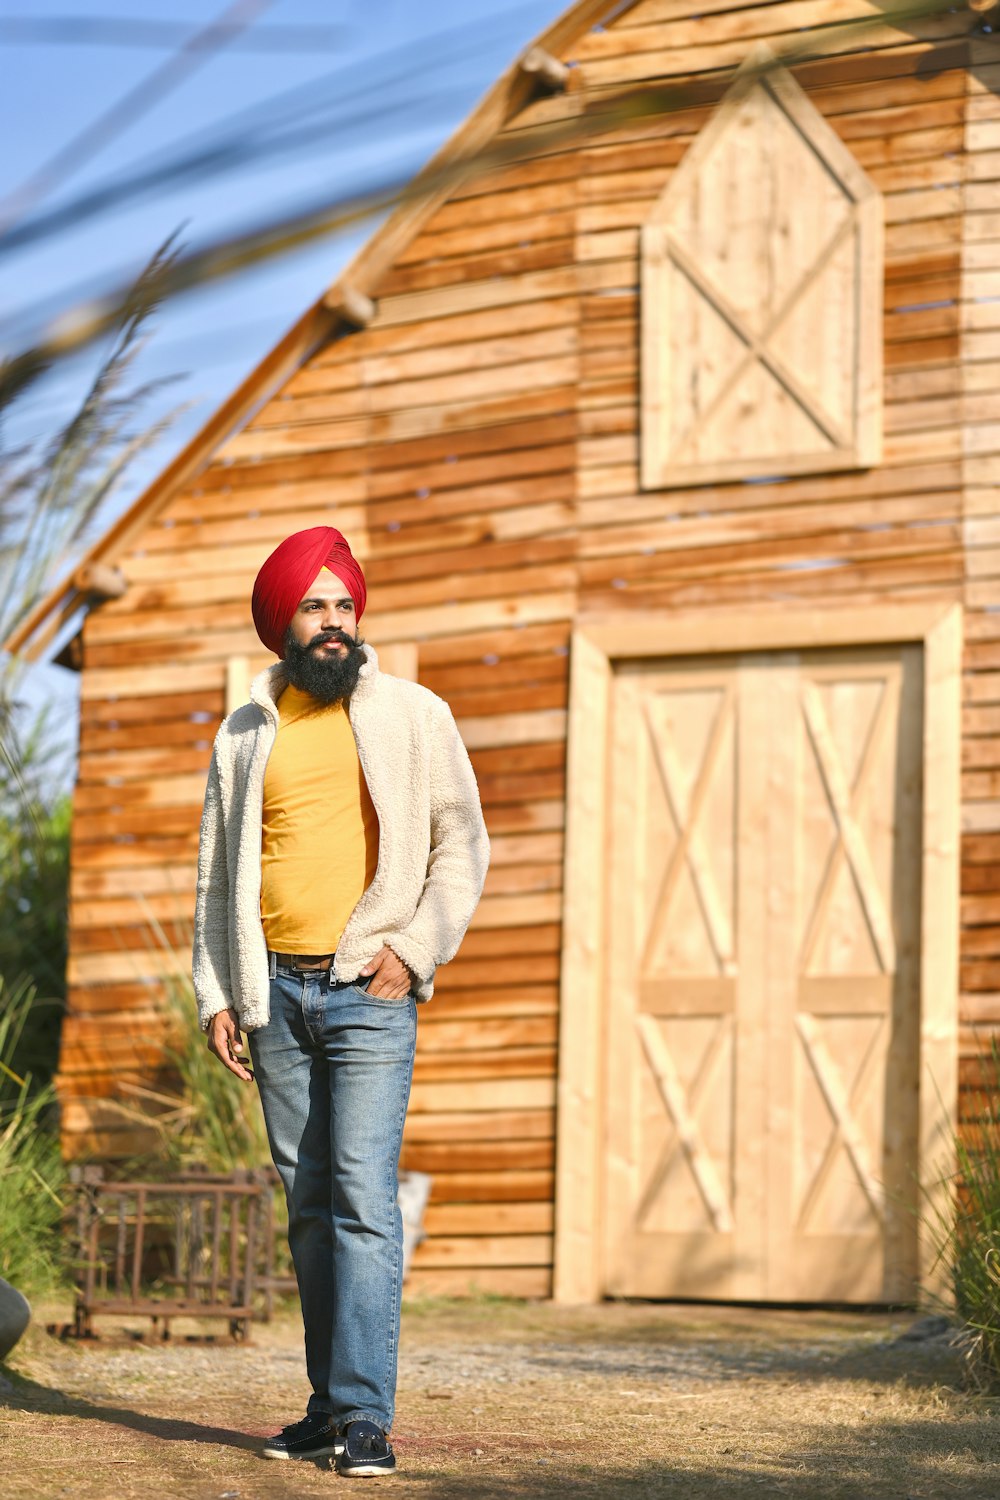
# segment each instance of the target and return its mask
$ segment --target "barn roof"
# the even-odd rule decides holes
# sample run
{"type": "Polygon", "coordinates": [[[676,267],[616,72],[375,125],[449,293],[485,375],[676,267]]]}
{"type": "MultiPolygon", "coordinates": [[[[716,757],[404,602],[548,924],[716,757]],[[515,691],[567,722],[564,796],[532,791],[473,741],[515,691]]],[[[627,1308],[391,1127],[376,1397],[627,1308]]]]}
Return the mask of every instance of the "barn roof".
{"type": "Polygon", "coordinates": [[[530,44],[506,70],[454,134],[415,178],[406,200],[393,211],[331,285],[300,318],[118,520],[96,542],[74,569],[36,605],[24,621],[0,644],[0,648],[37,660],[69,618],[88,603],[89,594],[83,583],[88,572],[112,565],[138,534],[165,508],[180,486],[191,480],[216,451],[338,328],[357,326],[352,311],[360,300],[376,295],[379,280],[453,189],[453,182],[419,193],[422,180],[442,181],[442,168],[487,146],[537,90],[537,74],[522,65],[534,48],[557,57],[590,26],[619,17],[638,2],[632,0],[577,0],[530,44]]]}

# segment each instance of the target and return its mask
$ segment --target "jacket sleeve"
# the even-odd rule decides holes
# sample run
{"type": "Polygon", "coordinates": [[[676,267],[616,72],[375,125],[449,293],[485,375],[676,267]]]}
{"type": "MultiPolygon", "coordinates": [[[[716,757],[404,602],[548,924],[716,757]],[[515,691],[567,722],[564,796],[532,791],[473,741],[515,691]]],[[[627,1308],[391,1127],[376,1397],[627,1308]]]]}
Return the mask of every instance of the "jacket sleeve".
{"type": "Polygon", "coordinates": [[[386,933],[384,941],[422,982],[432,980],[435,968],[455,955],[481,897],[489,860],[489,843],[474,772],[451,711],[441,703],[435,731],[430,773],[430,851],[425,882],[414,917],[403,931],[386,933]]]}
{"type": "Polygon", "coordinates": [[[192,974],[201,1027],[205,1030],[214,1015],[233,1006],[228,935],[229,885],[223,804],[216,746],[210,764],[200,829],[193,951],[192,974]]]}

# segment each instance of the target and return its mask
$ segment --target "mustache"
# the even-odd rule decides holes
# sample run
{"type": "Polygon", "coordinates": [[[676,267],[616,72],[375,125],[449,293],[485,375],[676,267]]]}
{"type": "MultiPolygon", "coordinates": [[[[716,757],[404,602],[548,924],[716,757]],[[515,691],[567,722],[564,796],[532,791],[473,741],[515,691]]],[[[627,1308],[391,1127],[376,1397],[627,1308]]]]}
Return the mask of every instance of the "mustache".
{"type": "Polygon", "coordinates": [[[340,630],[320,632],[311,640],[307,649],[311,649],[315,646],[333,641],[341,643],[349,649],[354,649],[358,644],[356,640],[340,630]]]}

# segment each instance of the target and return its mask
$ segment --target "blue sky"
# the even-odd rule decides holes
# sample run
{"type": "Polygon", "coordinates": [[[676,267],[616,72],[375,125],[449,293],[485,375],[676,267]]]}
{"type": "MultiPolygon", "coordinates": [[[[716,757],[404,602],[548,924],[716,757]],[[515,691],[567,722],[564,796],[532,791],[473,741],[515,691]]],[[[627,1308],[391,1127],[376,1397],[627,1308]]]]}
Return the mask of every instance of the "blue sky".
{"type": "MultiPolygon", "coordinates": [[[[50,236],[0,259],[0,330],[5,354],[16,348],[41,317],[138,269],[162,241],[179,229],[189,246],[328,194],[334,196],[415,171],[461,121],[510,60],[566,7],[560,0],[440,0],[430,7],[399,0],[274,0],[255,23],[258,38],[273,28],[329,28],[303,38],[300,50],[228,48],[206,62],[38,204],[35,213],[69,202],[83,190],[119,177],[138,163],[174,155],[184,143],[216,139],[222,130],[240,140],[274,96],[283,95],[286,111],[317,106],[307,141],[281,157],[163,194],[50,236]]],[[[139,460],[103,518],[105,526],[128,504],[302,312],[370,233],[370,229],[321,243],[237,280],[178,299],[162,309],[135,378],[179,377],[147,407],[150,420],[184,402],[189,408],[159,443],[139,460]]],[[[52,156],[164,63],[170,51],[132,45],[26,44],[0,32],[4,87],[0,94],[0,205],[52,156]]],[[[0,0],[0,24],[26,18],[114,18],[204,25],[222,14],[223,0],[0,0]]],[[[92,366],[92,357],[59,369],[35,387],[5,421],[5,442],[50,434],[72,413],[92,366]]],[[[56,697],[69,735],[74,738],[75,677],[61,668],[34,669],[27,687],[33,701],[56,697]]]]}

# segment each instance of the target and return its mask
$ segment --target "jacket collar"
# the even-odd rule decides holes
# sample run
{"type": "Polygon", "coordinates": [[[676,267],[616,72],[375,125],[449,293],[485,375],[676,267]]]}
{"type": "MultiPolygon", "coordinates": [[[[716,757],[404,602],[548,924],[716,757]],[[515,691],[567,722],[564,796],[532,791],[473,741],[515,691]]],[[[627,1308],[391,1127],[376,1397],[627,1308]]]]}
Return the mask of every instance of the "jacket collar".
{"type": "MultiPolygon", "coordinates": [[[[288,682],[288,678],[283,662],[279,661],[266,668],[255,677],[250,686],[250,700],[264,711],[276,724],[279,718],[277,701],[288,682]]],[[[365,659],[360,671],[358,682],[350,701],[352,707],[356,700],[365,698],[372,692],[379,670],[377,654],[370,644],[364,643],[361,648],[365,659]]]]}

